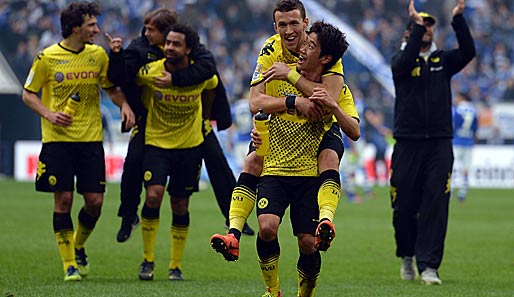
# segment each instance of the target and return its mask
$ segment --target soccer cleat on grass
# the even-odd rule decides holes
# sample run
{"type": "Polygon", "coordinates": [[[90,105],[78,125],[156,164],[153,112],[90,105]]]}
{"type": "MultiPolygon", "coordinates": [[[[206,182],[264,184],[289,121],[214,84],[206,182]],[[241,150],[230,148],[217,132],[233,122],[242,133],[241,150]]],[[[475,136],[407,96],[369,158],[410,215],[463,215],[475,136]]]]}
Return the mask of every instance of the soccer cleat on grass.
{"type": "Polygon", "coordinates": [[[117,234],[117,241],[121,243],[127,241],[131,237],[133,232],[140,224],[140,220],[138,216],[137,215],[133,215],[131,216],[123,217],[122,220],[121,226],[117,234]]]}
{"type": "Polygon", "coordinates": [[[175,268],[173,269],[169,269],[169,280],[175,281],[176,280],[183,280],[183,276],[181,270],[179,268],[175,268]]]}
{"type": "Polygon", "coordinates": [[[421,274],[421,280],[423,284],[430,285],[440,285],[442,284],[442,280],[439,278],[437,270],[432,268],[426,268],[421,274]]]}
{"type": "Polygon", "coordinates": [[[64,277],[64,281],[80,281],[82,277],[81,276],[78,269],[77,268],[73,266],[69,266],[66,272],[64,277]]]}
{"type": "Polygon", "coordinates": [[[318,225],[316,229],[315,240],[315,248],[316,246],[319,251],[327,251],[336,235],[335,228],[331,221],[329,220],[322,220],[318,225]]]}
{"type": "Polygon", "coordinates": [[[154,276],[153,271],[154,273],[154,262],[149,262],[145,260],[144,260],[140,266],[139,279],[142,280],[153,280],[154,276]]]}
{"type": "Polygon", "coordinates": [[[81,277],[86,277],[89,273],[89,264],[87,260],[87,256],[85,252],[85,248],[81,248],[83,249],[75,249],[75,259],[77,263],[79,272],[81,277]]]}
{"type": "Polygon", "coordinates": [[[401,275],[401,279],[406,280],[414,280],[416,275],[413,257],[403,257],[402,260],[402,265],[400,271],[401,275]]]}
{"type": "Polygon", "coordinates": [[[222,254],[226,261],[237,261],[239,256],[239,242],[232,233],[226,234],[228,235],[215,234],[211,237],[210,242],[213,249],[217,252],[222,254]]]}
{"type": "Polygon", "coordinates": [[[280,290],[276,295],[272,294],[272,293],[269,287],[268,289],[267,287],[267,291],[261,296],[264,297],[282,297],[282,294],[280,290]]]}

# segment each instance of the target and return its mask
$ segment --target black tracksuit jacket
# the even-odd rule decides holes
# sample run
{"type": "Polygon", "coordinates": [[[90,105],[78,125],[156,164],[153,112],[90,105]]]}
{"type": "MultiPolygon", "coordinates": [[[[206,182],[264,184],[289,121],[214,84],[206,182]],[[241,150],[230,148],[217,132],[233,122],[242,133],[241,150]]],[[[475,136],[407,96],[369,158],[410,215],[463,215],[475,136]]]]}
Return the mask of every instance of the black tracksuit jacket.
{"type": "Polygon", "coordinates": [[[421,46],[422,37],[425,32],[425,27],[417,24],[413,27],[405,48],[394,55],[391,62],[393,77],[396,93],[396,99],[394,109],[394,122],[393,135],[395,139],[402,139],[417,140],[439,138],[453,138],[451,108],[452,100],[450,80],[453,75],[457,73],[471,61],[476,53],[474,43],[469,29],[463,16],[459,14],[454,17],[451,24],[456,34],[459,46],[455,49],[449,50],[435,50],[426,61],[419,55],[421,46]]]}
{"type": "MultiPolygon", "coordinates": [[[[116,85],[121,87],[132,109],[137,116],[146,114],[146,110],[143,105],[140,97],[141,93],[139,87],[135,84],[137,73],[142,66],[148,63],[161,59],[165,57],[162,49],[156,45],[150,46],[143,30],[141,36],[132,41],[127,48],[117,53],[111,51],[109,57],[110,59],[109,64],[108,77],[110,81],[116,85]]],[[[187,69],[173,73],[172,79],[175,86],[189,86],[193,84],[190,81],[200,82],[208,79],[217,73],[216,64],[213,55],[202,44],[200,49],[190,57],[195,61],[194,67],[188,67],[187,69]]],[[[216,95],[211,114],[211,119],[216,121],[218,131],[224,130],[231,126],[232,122],[230,107],[224,86],[220,78],[216,91],[216,95]]]]}

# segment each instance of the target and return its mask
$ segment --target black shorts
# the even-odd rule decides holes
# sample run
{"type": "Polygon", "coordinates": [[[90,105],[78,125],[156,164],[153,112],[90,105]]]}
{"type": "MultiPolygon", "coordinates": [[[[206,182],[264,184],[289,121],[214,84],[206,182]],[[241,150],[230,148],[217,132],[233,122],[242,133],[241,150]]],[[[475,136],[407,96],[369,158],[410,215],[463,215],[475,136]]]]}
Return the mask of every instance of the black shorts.
{"type": "Polygon", "coordinates": [[[102,142],[51,142],[49,143],[43,143],[39,159],[36,181],[36,190],[42,192],[63,192],[74,191],[74,182],[76,176],[77,186],[77,192],[81,194],[86,192],[101,193],[105,192],[105,159],[103,146],[102,142]]]}
{"type": "Polygon", "coordinates": [[[202,161],[202,156],[200,146],[186,149],[167,149],[159,148],[154,146],[146,145],[144,153],[143,164],[144,179],[145,187],[149,185],[160,185],[165,186],[169,178],[169,182],[167,190],[170,196],[180,198],[188,198],[194,192],[198,192],[198,186],[202,161]]]}
{"type": "Polygon", "coordinates": [[[320,179],[317,177],[305,177],[301,176],[297,177],[285,176],[262,176],[259,182],[257,192],[257,216],[264,214],[273,214],[278,216],[282,219],[288,206],[290,206],[290,217],[294,235],[301,233],[314,234],[318,223],[319,215],[319,209],[317,200],[317,196],[320,185],[320,179]]]}
{"type": "Polygon", "coordinates": [[[338,154],[339,162],[342,159],[344,151],[344,147],[342,139],[342,136],[339,125],[337,123],[333,123],[330,129],[324,134],[321,142],[318,149],[318,157],[322,150],[326,149],[330,149],[334,151],[338,154]]]}

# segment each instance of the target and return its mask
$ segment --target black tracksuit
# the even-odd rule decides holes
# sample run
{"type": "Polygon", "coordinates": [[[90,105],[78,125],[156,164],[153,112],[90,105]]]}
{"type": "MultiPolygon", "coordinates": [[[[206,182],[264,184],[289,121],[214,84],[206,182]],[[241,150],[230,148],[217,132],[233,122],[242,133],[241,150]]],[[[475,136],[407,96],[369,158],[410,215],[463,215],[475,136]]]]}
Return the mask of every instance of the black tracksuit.
{"type": "MultiPolygon", "coordinates": [[[[110,52],[108,77],[111,82],[121,87],[137,119],[136,126],[133,130],[124,164],[121,183],[121,202],[118,212],[118,216],[125,217],[137,214],[137,209],[140,204],[143,178],[142,165],[144,146],[144,138],[147,112],[142,103],[140,96],[140,89],[136,85],[135,80],[140,67],[148,63],[164,58],[163,49],[157,46],[150,46],[143,32],[141,36],[131,42],[127,48],[118,53],[110,52]]],[[[230,204],[231,194],[236,182],[234,175],[230,168],[220,145],[214,133],[207,133],[201,147],[203,156],[219,206],[225,218],[228,219],[230,204]]],[[[172,74],[173,84],[177,86],[188,86],[197,84],[217,74],[216,65],[213,55],[202,45],[199,51],[190,56],[196,62],[186,69],[172,74]]],[[[218,132],[231,126],[232,122],[230,107],[224,86],[220,78],[216,91],[216,96],[213,104],[210,119],[216,120],[218,132]]]]}
{"type": "Polygon", "coordinates": [[[452,139],[453,129],[451,111],[452,99],[450,83],[452,76],[464,68],[475,56],[474,43],[464,17],[460,14],[453,18],[452,25],[457,37],[459,47],[448,51],[436,50],[425,60],[420,54],[422,37],[426,30],[424,26],[414,24],[405,47],[393,56],[391,65],[396,94],[393,135],[396,140],[392,157],[391,172],[391,197],[393,212],[393,223],[397,248],[396,253],[397,257],[416,256],[419,274],[428,267],[438,269],[442,260],[447,227],[450,192],[450,180],[453,163],[452,139]]]}

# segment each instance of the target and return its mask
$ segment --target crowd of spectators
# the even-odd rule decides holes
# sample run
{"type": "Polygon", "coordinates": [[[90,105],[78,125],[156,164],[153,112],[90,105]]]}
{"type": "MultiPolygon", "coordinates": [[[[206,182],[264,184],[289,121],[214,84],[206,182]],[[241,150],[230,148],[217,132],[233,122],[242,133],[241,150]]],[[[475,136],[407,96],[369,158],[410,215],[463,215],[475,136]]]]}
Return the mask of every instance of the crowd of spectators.
{"type": "MultiPolygon", "coordinates": [[[[222,78],[227,87],[230,99],[234,101],[246,95],[258,52],[265,38],[273,33],[272,9],[275,0],[115,0],[104,0],[100,3],[103,14],[98,18],[102,33],[108,32],[113,36],[122,36],[126,45],[141,33],[144,14],[152,9],[163,6],[177,10],[184,21],[188,22],[198,30],[202,41],[215,55],[222,78]]],[[[467,0],[465,14],[476,42],[477,58],[454,79],[454,90],[468,93],[476,104],[488,105],[496,102],[514,100],[514,12],[514,0],[467,0]]],[[[0,1],[0,50],[7,58],[20,81],[24,80],[34,57],[38,51],[51,44],[61,40],[59,18],[61,9],[70,1],[62,0],[0,1]]],[[[408,0],[317,0],[368,39],[383,55],[387,61],[400,45],[408,18],[408,0]]],[[[369,71],[347,54],[344,59],[346,79],[357,96],[362,96],[367,105],[384,112],[387,123],[391,121],[393,98],[373,78],[369,71]]],[[[415,0],[418,10],[428,11],[437,18],[437,30],[436,39],[439,47],[450,48],[457,44],[450,25],[452,9],[457,1],[433,0],[415,0]]],[[[94,41],[108,49],[107,42],[101,33],[94,41]]]]}

